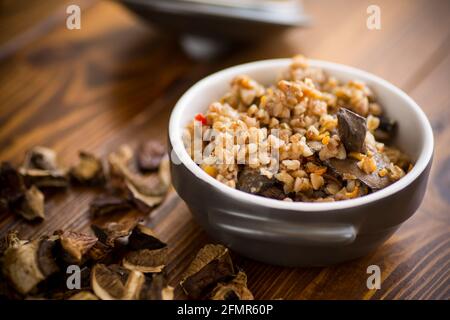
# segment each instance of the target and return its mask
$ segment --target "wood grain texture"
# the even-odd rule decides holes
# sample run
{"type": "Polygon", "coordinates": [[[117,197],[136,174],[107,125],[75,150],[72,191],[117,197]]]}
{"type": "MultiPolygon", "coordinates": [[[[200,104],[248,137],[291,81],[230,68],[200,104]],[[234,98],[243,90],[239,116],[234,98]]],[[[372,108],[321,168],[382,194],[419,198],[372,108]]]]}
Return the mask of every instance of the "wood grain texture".
{"type": "MultiPolygon", "coordinates": [[[[326,268],[282,268],[263,264],[235,255],[235,260],[248,274],[249,287],[259,299],[450,299],[450,150],[447,145],[450,140],[450,93],[448,89],[450,77],[450,7],[449,1],[377,1],[382,11],[382,30],[370,32],[366,27],[366,9],[370,1],[307,1],[306,8],[316,22],[309,29],[295,29],[267,41],[236,49],[223,58],[210,62],[197,62],[190,59],[181,51],[175,38],[155,32],[119,5],[112,2],[94,2],[82,15],[82,30],[68,31],[62,22],[40,36],[36,36],[6,59],[0,60],[0,159],[20,163],[26,150],[35,145],[47,145],[58,151],[62,162],[69,165],[76,161],[78,150],[82,149],[104,156],[123,143],[135,144],[150,137],[165,140],[168,120],[172,106],[185,90],[203,76],[228,66],[253,60],[290,56],[300,52],[312,58],[329,60],[361,68],[385,78],[406,91],[420,104],[432,122],[436,141],[435,157],[426,198],[417,213],[400,228],[391,239],[370,255],[348,263],[326,268]],[[372,264],[380,265],[382,272],[381,290],[368,290],[366,286],[366,267],[372,264]]],[[[150,215],[148,221],[169,245],[172,257],[168,269],[171,284],[176,285],[185,269],[199,248],[211,240],[192,219],[186,205],[173,191],[163,204],[150,215]]],[[[47,220],[40,224],[30,224],[11,214],[0,215],[0,236],[12,229],[18,229],[23,237],[34,237],[62,228],[89,232],[88,204],[95,194],[92,190],[78,188],[51,197],[46,204],[47,220]]],[[[186,298],[177,287],[176,298],[186,298]]]]}

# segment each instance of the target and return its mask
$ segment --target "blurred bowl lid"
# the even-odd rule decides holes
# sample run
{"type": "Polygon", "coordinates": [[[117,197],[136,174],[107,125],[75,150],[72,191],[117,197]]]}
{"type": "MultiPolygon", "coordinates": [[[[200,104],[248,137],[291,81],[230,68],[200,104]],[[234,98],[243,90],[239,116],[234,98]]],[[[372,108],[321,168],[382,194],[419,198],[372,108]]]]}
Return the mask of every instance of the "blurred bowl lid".
{"type": "Polygon", "coordinates": [[[170,32],[206,36],[215,38],[242,39],[252,39],[261,38],[288,28],[308,25],[310,20],[303,10],[302,2],[297,0],[167,0],[118,0],[124,5],[159,28],[170,32]]]}

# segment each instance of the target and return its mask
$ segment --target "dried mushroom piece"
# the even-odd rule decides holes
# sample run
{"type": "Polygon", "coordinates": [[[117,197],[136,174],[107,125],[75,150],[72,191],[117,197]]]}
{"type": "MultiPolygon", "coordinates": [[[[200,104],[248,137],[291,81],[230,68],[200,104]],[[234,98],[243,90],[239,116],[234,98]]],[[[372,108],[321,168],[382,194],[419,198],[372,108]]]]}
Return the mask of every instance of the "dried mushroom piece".
{"type": "Polygon", "coordinates": [[[386,176],[381,177],[378,173],[380,170],[389,166],[389,160],[383,155],[372,149],[371,150],[373,153],[377,168],[373,173],[367,174],[360,169],[357,164],[358,160],[350,158],[344,160],[334,159],[334,158],[327,160],[327,163],[334,173],[342,177],[346,176],[353,176],[355,177],[372,190],[375,191],[384,188],[393,182],[386,176]]]}
{"type": "Polygon", "coordinates": [[[22,197],[25,193],[26,189],[23,178],[15,168],[8,162],[2,162],[0,166],[0,198],[3,202],[5,207],[9,204],[14,202],[22,197]]]}
{"type": "Polygon", "coordinates": [[[26,219],[31,221],[37,219],[45,219],[44,206],[44,195],[38,188],[33,185],[30,189],[26,190],[24,195],[14,206],[14,211],[19,214],[26,219]]]}
{"type": "Polygon", "coordinates": [[[249,193],[257,194],[262,193],[266,190],[276,185],[276,179],[270,179],[266,176],[261,174],[259,170],[256,169],[246,168],[240,172],[238,178],[237,189],[249,193]]]}
{"type": "Polygon", "coordinates": [[[160,274],[154,274],[150,277],[146,277],[146,280],[142,288],[139,298],[142,300],[173,300],[174,294],[174,288],[168,285],[164,275],[160,274]]]}
{"type": "Polygon", "coordinates": [[[145,249],[134,251],[128,252],[125,256],[122,261],[122,265],[127,269],[139,271],[145,273],[157,273],[162,271],[167,263],[168,257],[168,248],[163,248],[161,249],[154,249],[156,250],[145,249]]]}
{"type": "Polygon", "coordinates": [[[18,292],[24,295],[28,293],[51,274],[57,271],[58,268],[51,254],[51,250],[52,242],[46,242],[53,240],[45,239],[38,239],[28,242],[21,241],[17,238],[12,237],[9,242],[9,246],[4,253],[2,269],[4,275],[18,292]]]}
{"type": "Polygon", "coordinates": [[[72,179],[81,184],[90,185],[101,185],[105,182],[105,178],[103,166],[101,160],[90,153],[81,151],[79,153],[79,161],[77,165],[71,168],[70,172],[72,179]]]}
{"type": "Polygon", "coordinates": [[[160,141],[156,140],[151,140],[143,143],[138,147],[137,154],[137,161],[139,169],[143,172],[152,171],[157,170],[160,164],[160,163],[166,152],[166,148],[160,141]]]}
{"type": "Polygon", "coordinates": [[[69,183],[66,170],[58,166],[56,153],[51,149],[43,147],[37,146],[27,151],[23,165],[19,170],[24,177],[27,185],[34,185],[39,188],[64,188],[68,187],[69,183]]]}
{"type": "Polygon", "coordinates": [[[1,164],[0,171],[0,200],[2,204],[3,210],[11,209],[13,211],[23,216],[26,220],[44,219],[44,196],[39,189],[34,186],[27,190],[23,178],[19,172],[8,163],[5,162],[1,164]]]}
{"type": "Polygon", "coordinates": [[[397,125],[396,121],[389,118],[383,115],[378,116],[380,123],[378,127],[374,132],[374,136],[377,141],[387,142],[391,141],[394,137],[397,130],[397,125]]]}
{"type": "Polygon", "coordinates": [[[132,208],[130,202],[126,199],[120,196],[104,194],[97,197],[90,203],[90,207],[89,209],[90,213],[94,216],[102,216],[114,212],[118,212],[130,210],[132,208]]]}
{"type": "Polygon", "coordinates": [[[147,176],[143,179],[134,179],[127,181],[126,185],[133,201],[139,210],[146,212],[162,202],[171,184],[170,167],[170,161],[167,155],[161,160],[157,176],[154,174],[147,176]]]}
{"type": "Polygon", "coordinates": [[[125,237],[129,235],[139,222],[139,219],[135,216],[130,215],[126,215],[117,221],[111,221],[104,223],[100,225],[95,224],[91,225],[91,227],[98,238],[101,242],[109,246],[114,246],[114,244],[117,239],[125,237]]]}
{"type": "Polygon", "coordinates": [[[18,231],[16,230],[12,230],[7,233],[6,237],[2,238],[1,244],[0,249],[1,247],[1,252],[2,256],[6,251],[8,249],[14,247],[18,247],[29,242],[28,240],[21,240],[18,236],[18,231]]]}
{"type": "Polygon", "coordinates": [[[16,290],[20,293],[24,295],[28,293],[40,282],[45,279],[45,278],[41,271],[37,262],[37,251],[39,246],[39,242],[36,241],[11,247],[6,250],[3,259],[2,272],[16,290]]]}
{"type": "Polygon", "coordinates": [[[129,171],[128,167],[133,159],[133,152],[130,146],[126,145],[121,145],[118,150],[108,155],[108,160],[110,175],[111,184],[118,189],[123,188],[123,181],[125,177],[125,173],[129,171]]]}
{"type": "Polygon", "coordinates": [[[160,196],[164,195],[167,190],[168,186],[162,182],[158,174],[142,175],[137,174],[130,172],[125,175],[126,183],[132,185],[136,190],[136,191],[145,196],[160,196]]]}
{"type": "Polygon", "coordinates": [[[97,296],[89,291],[81,291],[71,296],[68,300],[99,300],[97,296]]]}
{"type": "Polygon", "coordinates": [[[260,195],[265,197],[274,199],[281,200],[285,199],[287,196],[284,192],[283,188],[282,187],[278,185],[275,185],[268,188],[263,191],[258,193],[260,195]]]}
{"type": "Polygon", "coordinates": [[[40,269],[45,278],[46,278],[55,273],[59,271],[59,268],[56,262],[55,257],[53,253],[58,237],[56,236],[49,237],[43,237],[40,241],[39,247],[37,252],[38,258],[37,258],[40,269]]]}
{"type": "Polygon", "coordinates": [[[168,257],[168,249],[166,244],[157,238],[153,231],[149,228],[143,225],[137,225],[130,236],[128,242],[128,247],[132,250],[126,254],[122,261],[123,266],[131,270],[135,270],[147,273],[156,273],[162,271],[167,263],[168,257]]]}
{"type": "Polygon", "coordinates": [[[162,159],[157,175],[156,173],[152,174],[142,175],[131,172],[125,172],[125,179],[135,187],[137,191],[144,195],[149,196],[160,196],[164,195],[167,191],[170,185],[170,164],[167,156],[162,159]]]}
{"type": "Polygon", "coordinates": [[[23,167],[29,169],[36,169],[50,171],[58,170],[59,167],[57,163],[57,156],[55,151],[49,148],[44,147],[40,146],[36,146],[26,152],[25,158],[24,162],[23,167]]]}
{"type": "Polygon", "coordinates": [[[233,280],[225,283],[219,283],[213,290],[210,297],[211,300],[254,300],[253,294],[251,292],[247,287],[247,278],[246,274],[242,271],[240,271],[233,280]]]}
{"type": "Polygon", "coordinates": [[[163,248],[167,246],[167,244],[158,239],[152,229],[142,224],[138,224],[134,229],[131,234],[128,241],[128,247],[132,250],[148,249],[152,250],[159,249],[163,248]]]}
{"type": "Polygon", "coordinates": [[[90,259],[94,261],[99,261],[103,260],[111,253],[113,248],[99,241],[97,241],[91,248],[87,253],[90,259]]]}
{"type": "Polygon", "coordinates": [[[91,279],[91,286],[96,296],[103,300],[127,300],[138,299],[143,285],[145,281],[145,277],[143,273],[136,271],[126,269],[117,265],[108,266],[101,264],[97,264],[92,268],[91,279]]]}
{"type": "Polygon", "coordinates": [[[69,231],[59,231],[55,232],[59,235],[59,243],[63,253],[62,257],[65,262],[69,264],[81,264],[85,259],[86,261],[87,254],[91,249],[97,242],[98,238],[94,236],[88,235],[81,233],[69,231]]]}
{"type": "Polygon", "coordinates": [[[38,169],[28,169],[23,167],[19,169],[20,173],[24,176],[27,185],[34,185],[39,188],[67,188],[69,185],[69,181],[66,172],[62,170],[58,170],[50,171],[38,169]]]}
{"type": "Polygon", "coordinates": [[[126,184],[131,199],[138,209],[143,212],[147,212],[152,208],[161,203],[164,198],[163,196],[154,196],[146,195],[142,193],[131,183],[127,181],[126,184]]]}
{"type": "Polygon", "coordinates": [[[127,146],[122,146],[118,151],[109,155],[108,160],[110,167],[111,179],[113,187],[125,191],[136,205],[139,210],[146,212],[155,206],[161,203],[170,185],[170,180],[169,165],[165,162],[169,161],[162,158],[158,173],[154,173],[147,175],[143,175],[136,171],[132,163],[133,156],[131,148],[127,146]]]}
{"type": "Polygon", "coordinates": [[[364,153],[365,149],[364,144],[367,129],[366,122],[365,118],[345,108],[340,108],[337,113],[339,138],[343,143],[345,147],[347,152],[357,152],[364,153]]]}
{"type": "Polygon", "coordinates": [[[221,245],[207,244],[199,251],[185,273],[180,284],[183,289],[188,296],[195,299],[203,297],[220,281],[226,280],[226,279],[234,275],[234,267],[228,249],[221,245]]]}

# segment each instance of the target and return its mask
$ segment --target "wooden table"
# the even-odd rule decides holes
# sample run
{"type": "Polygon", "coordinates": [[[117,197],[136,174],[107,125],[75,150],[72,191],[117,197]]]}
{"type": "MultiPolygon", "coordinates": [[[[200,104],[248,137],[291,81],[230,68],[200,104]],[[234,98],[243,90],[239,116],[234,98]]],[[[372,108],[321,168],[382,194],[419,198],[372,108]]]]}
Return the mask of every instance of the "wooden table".
{"type": "MultiPolygon", "coordinates": [[[[13,1],[10,10],[2,10],[0,48],[0,159],[20,163],[26,150],[35,145],[47,145],[58,151],[62,162],[68,165],[75,162],[78,150],[82,149],[104,156],[123,143],[134,143],[149,138],[165,139],[168,120],[172,106],[186,89],[203,76],[227,66],[254,60],[290,56],[301,52],[309,57],[334,61],[355,66],[377,74],[403,89],[420,104],[432,122],[436,141],[434,163],[426,197],[418,212],[388,241],[372,254],[352,262],[326,268],[284,268],[267,265],[239,257],[235,259],[248,275],[250,288],[258,299],[450,299],[450,290],[450,113],[450,3],[446,1],[375,1],[381,8],[382,29],[371,31],[366,28],[366,7],[374,1],[307,1],[306,10],[315,18],[311,28],[291,30],[280,36],[249,47],[238,48],[218,60],[207,62],[196,62],[185,55],[174,38],[157,33],[117,3],[84,0],[78,2],[82,7],[82,29],[71,31],[65,28],[65,7],[56,1],[49,1],[48,7],[17,10],[13,1]],[[366,267],[372,264],[380,265],[382,273],[381,290],[368,290],[366,286],[366,267]]],[[[172,259],[168,267],[171,285],[176,285],[183,271],[199,248],[211,240],[194,221],[182,200],[172,193],[161,207],[151,214],[149,222],[170,246],[172,259]]],[[[11,214],[0,215],[0,236],[12,229],[18,229],[23,237],[34,237],[62,228],[88,232],[91,221],[86,211],[94,193],[88,190],[77,190],[52,197],[46,204],[47,218],[42,224],[31,224],[11,214]]],[[[176,290],[176,298],[185,298],[180,290],[176,290]]]]}

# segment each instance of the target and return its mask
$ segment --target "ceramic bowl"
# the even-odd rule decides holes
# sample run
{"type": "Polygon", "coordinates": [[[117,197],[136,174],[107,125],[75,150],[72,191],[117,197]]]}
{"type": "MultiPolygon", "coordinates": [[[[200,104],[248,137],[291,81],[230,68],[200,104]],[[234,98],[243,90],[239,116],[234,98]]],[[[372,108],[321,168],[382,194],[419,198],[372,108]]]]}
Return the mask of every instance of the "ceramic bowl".
{"type": "Polygon", "coordinates": [[[390,83],[374,75],[352,67],[324,61],[310,60],[310,66],[323,68],[327,73],[343,81],[354,79],[363,80],[372,89],[388,116],[398,122],[398,132],[394,143],[410,156],[415,163],[414,167],[405,177],[383,189],[360,198],[341,201],[320,203],[288,202],[257,196],[228,187],[207,174],[190,158],[182,143],[182,131],[198,112],[205,112],[210,103],[217,100],[229,90],[229,83],[236,75],[245,74],[266,85],[274,83],[277,75],[290,64],[291,59],[277,59],[249,63],[229,68],[206,77],[190,88],[178,101],[172,112],[169,125],[169,135],[172,181],[177,193],[186,203],[195,218],[211,237],[247,257],[271,264],[287,266],[324,266],[338,263],[366,255],[382,244],[409,218],[415,213],[422,201],[426,190],[433,154],[433,135],[429,121],[419,106],[405,93],[390,83]]]}

